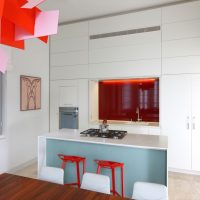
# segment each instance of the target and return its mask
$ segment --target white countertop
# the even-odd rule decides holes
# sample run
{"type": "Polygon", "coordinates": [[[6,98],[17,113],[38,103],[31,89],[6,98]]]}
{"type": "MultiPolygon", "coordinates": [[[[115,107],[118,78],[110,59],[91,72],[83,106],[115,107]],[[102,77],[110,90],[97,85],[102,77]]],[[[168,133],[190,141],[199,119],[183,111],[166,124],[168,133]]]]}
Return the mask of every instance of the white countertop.
{"type": "Polygon", "coordinates": [[[139,148],[148,149],[163,150],[167,150],[168,146],[168,140],[166,136],[149,135],[135,134],[128,134],[122,139],[111,139],[105,138],[91,137],[81,136],[79,130],[64,129],[56,132],[52,132],[39,136],[40,137],[44,137],[48,139],[52,139],[61,140],[71,141],[89,143],[119,146],[128,147],[139,148]]]}

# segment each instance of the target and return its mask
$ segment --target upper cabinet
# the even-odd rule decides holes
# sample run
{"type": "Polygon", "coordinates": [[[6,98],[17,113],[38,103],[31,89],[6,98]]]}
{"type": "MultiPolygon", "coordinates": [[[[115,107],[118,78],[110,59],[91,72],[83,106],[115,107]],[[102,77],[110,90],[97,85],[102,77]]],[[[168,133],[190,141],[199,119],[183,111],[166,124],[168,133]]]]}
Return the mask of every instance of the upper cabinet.
{"type": "Polygon", "coordinates": [[[51,37],[50,51],[51,55],[51,71],[50,76],[51,80],[80,79],[98,79],[121,78],[146,77],[160,77],[161,75],[195,73],[200,73],[200,1],[194,1],[175,5],[136,12],[93,20],[66,25],[59,26],[59,30],[57,35],[51,37]]]}
{"type": "Polygon", "coordinates": [[[161,9],[155,9],[151,10],[127,14],[95,20],[89,21],[89,78],[109,78],[150,76],[160,76],[161,72],[161,32],[160,28],[161,24],[161,9]]]}
{"type": "Polygon", "coordinates": [[[194,1],[196,2],[191,2],[162,8],[162,74],[175,74],[196,73],[200,73],[200,11],[200,1],[194,1]]]}
{"type": "Polygon", "coordinates": [[[51,67],[51,71],[50,75],[51,80],[71,79],[88,78],[88,26],[88,22],[83,22],[79,23],[71,24],[69,25],[59,26],[59,31],[57,35],[51,37],[51,46],[50,50],[51,56],[51,61],[50,63],[51,67]]]}
{"type": "Polygon", "coordinates": [[[115,32],[128,30],[142,28],[148,27],[159,26],[161,25],[161,9],[159,8],[160,9],[155,9],[138,12],[131,13],[112,17],[102,18],[104,19],[91,20],[89,23],[89,27],[90,27],[89,31],[89,35],[95,35],[99,34],[115,32]]]}
{"type": "Polygon", "coordinates": [[[164,24],[178,22],[186,21],[190,20],[194,20],[200,18],[200,1],[193,1],[195,2],[190,2],[176,5],[172,6],[164,7],[162,9],[162,23],[164,24]]]}

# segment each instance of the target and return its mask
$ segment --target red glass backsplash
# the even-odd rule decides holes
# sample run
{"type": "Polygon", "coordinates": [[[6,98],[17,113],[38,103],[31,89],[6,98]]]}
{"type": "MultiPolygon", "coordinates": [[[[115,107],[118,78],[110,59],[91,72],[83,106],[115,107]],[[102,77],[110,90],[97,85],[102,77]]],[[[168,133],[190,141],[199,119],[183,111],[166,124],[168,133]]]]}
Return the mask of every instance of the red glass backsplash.
{"type": "Polygon", "coordinates": [[[118,120],[131,121],[129,120],[137,121],[137,116],[136,111],[138,107],[140,111],[140,118],[142,118],[142,121],[159,122],[159,80],[160,79],[156,78],[148,79],[139,79],[117,80],[113,80],[99,81],[99,119],[104,120],[102,119],[113,120],[118,120]]]}

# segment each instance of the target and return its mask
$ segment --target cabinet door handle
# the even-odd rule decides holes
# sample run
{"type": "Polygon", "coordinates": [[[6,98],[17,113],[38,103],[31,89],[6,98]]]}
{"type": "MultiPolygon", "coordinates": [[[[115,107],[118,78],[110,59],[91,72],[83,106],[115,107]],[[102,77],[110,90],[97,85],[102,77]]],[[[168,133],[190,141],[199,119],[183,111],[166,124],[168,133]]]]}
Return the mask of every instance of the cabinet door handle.
{"type": "Polygon", "coordinates": [[[187,122],[187,129],[189,130],[190,129],[189,122],[187,122]]]}
{"type": "Polygon", "coordinates": [[[195,122],[195,117],[193,117],[192,120],[192,127],[194,131],[196,127],[195,122]]]}
{"type": "Polygon", "coordinates": [[[186,124],[188,131],[190,128],[190,126],[189,117],[187,117],[187,126],[186,124]]]}

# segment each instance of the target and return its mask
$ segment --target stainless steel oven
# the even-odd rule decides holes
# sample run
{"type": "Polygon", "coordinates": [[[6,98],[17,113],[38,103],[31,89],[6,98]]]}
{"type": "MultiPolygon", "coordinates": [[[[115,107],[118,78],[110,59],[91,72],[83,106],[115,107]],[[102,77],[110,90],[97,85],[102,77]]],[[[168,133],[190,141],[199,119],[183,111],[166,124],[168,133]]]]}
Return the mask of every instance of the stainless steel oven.
{"type": "Polygon", "coordinates": [[[59,129],[67,128],[70,129],[78,129],[78,107],[60,107],[59,110],[59,129]]]}

